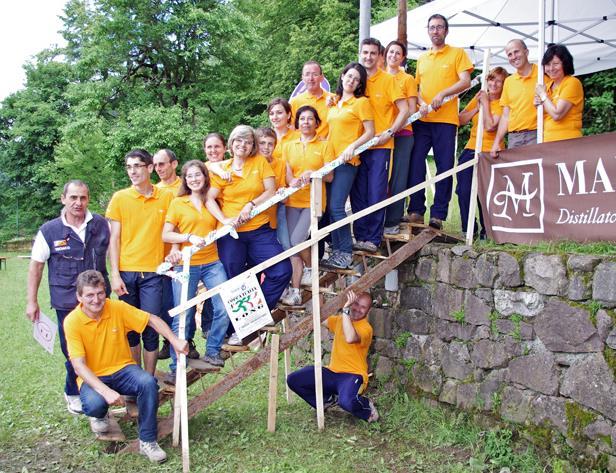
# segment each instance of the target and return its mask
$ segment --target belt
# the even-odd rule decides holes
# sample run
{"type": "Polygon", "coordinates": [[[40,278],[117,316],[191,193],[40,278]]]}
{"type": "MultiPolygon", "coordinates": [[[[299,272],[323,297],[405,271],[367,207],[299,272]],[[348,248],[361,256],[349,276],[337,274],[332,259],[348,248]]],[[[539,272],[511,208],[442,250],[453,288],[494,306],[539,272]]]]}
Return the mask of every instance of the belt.
{"type": "Polygon", "coordinates": [[[532,130],[526,129],[528,130],[521,130],[509,132],[509,134],[518,134],[531,132],[535,132],[537,131],[536,129],[532,130]]]}

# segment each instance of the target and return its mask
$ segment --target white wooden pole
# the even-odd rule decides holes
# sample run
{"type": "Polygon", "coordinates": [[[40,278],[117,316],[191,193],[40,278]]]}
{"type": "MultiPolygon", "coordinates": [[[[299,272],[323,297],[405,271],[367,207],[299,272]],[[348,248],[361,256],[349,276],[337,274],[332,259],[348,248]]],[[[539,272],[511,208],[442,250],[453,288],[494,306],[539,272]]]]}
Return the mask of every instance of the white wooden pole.
{"type": "MultiPolygon", "coordinates": [[[[474,229],[476,217],[477,193],[477,165],[473,166],[469,207],[469,212],[467,224],[466,241],[466,245],[472,245],[474,234],[474,229]]],[[[484,111],[480,105],[478,115],[477,136],[475,146],[475,159],[479,158],[483,145],[484,119],[484,111]]],[[[482,75],[482,83],[481,87],[483,91],[487,92],[487,77],[489,72],[490,62],[490,50],[488,47],[484,52],[482,75]]]]}
{"type": "MultiPolygon", "coordinates": [[[[541,64],[545,48],[545,0],[538,0],[539,15],[538,28],[538,40],[537,63],[538,71],[537,84],[544,84],[544,76],[543,67],[541,64]]],[[[543,143],[544,115],[544,108],[542,104],[537,107],[537,144],[543,143]]]]}
{"type": "Polygon", "coordinates": [[[359,0],[359,27],[358,50],[358,54],[360,50],[361,41],[369,37],[370,36],[371,16],[371,0],[359,0]]]}
{"type": "MultiPolygon", "coordinates": [[[[317,423],[319,431],[324,430],[324,414],[323,397],[322,374],[321,325],[319,279],[319,265],[318,242],[314,242],[311,247],[312,301],[314,362],[317,423]]],[[[322,213],[322,178],[312,179],[311,186],[311,234],[316,235],[318,231],[318,219],[322,213]]]]}
{"type": "MultiPolygon", "coordinates": [[[[291,371],[291,352],[289,348],[284,350],[284,369],[285,379],[286,399],[289,405],[292,401],[292,392],[286,382],[286,380],[291,371]]],[[[287,333],[287,320],[286,318],[281,321],[281,324],[283,333],[287,333]]]]}
{"type": "Polygon", "coordinates": [[[280,336],[277,332],[271,335],[270,358],[269,389],[268,394],[268,411],[267,430],[270,432],[275,432],[276,426],[277,393],[278,383],[278,361],[280,336]]]}

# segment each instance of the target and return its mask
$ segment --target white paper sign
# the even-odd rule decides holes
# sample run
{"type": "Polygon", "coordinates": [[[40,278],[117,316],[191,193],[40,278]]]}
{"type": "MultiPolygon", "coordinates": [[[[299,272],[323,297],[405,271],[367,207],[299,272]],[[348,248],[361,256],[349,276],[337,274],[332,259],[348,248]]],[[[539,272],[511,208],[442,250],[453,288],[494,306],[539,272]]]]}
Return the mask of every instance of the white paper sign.
{"type": "Polygon", "coordinates": [[[45,350],[52,354],[54,346],[56,334],[58,329],[57,324],[50,320],[46,315],[41,312],[40,315],[39,320],[33,324],[33,337],[45,350]]]}
{"type": "Polygon", "coordinates": [[[260,286],[255,275],[252,275],[235,285],[227,285],[222,288],[220,294],[232,324],[239,338],[243,338],[268,324],[273,323],[273,319],[270,312],[260,286]]]}

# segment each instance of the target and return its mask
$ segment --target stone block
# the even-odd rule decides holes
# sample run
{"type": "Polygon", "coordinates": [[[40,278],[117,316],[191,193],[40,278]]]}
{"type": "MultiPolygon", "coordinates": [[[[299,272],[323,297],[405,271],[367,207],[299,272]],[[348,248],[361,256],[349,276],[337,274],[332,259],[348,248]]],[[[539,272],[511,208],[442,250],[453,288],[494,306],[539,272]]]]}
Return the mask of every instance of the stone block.
{"type": "Polygon", "coordinates": [[[437,283],[435,287],[433,302],[433,314],[442,319],[449,320],[455,320],[451,314],[456,311],[463,309],[464,291],[460,289],[457,289],[447,284],[437,283]]]}
{"type": "Polygon", "coordinates": [[[422,345],[421,356],[423,361],[428,364],[441,364],[442,360],[442,353],[444,349],[447,345],[442,341],[435,337],[428,337],[422,345]]]}
{"type": "Polygon", "coordinates": [[[389,358],[395,359],[400,358],[401,354],[400,351],[392,340],[384,339],[374,339],[372,347],[373,345],[374,352],[389,358]]]}
{"type": "Polygon", "coordinates": [[[451,282],[450,281],[451,253],[449,248],[441,248],[438,252],[438,259],[436,273],[436,280],[442,282],[447,283],[451,282]]]}
{"type": "Polygon", "coordinates": [[[411,335],[407,341],[406,345],[403,351],[403,355],[404,359],[411,359],[420,360],[422,357],[423,346],[428,337],[423,335],[411,335]]]}
{"type": "Polygon", "coordinates": [[[503,389],[500,412],[502,417],[506,420],[518,423],[524,423],[529,417],[531,413],[531,396],[529,392],[508,386],[503,389]]]}
{"type": "Polygon", "coordinates": [[[450,278],[450,282],[456,286],[464,288],[473,288],[477,286],[477,283],[474,277],[474,260],[466,257],[454,257],[451,263],[450,278]]]}
{"type": "Polygon", "coordinates": [[[456,404],[458,383],[456,381],[447,379],[443,386],[439,397],[439,401],[444,403],[451,404],[456,404]]]}
{"type": "Polygon", "coordinates": [[[455,322],[451,322],[441,319],[437,319],[435,323],[435,335],[442,340],[447,342],[456,339],[468,341],[472,339],[476,330],[476,326],[469,324],[463,324],[455,322]]]}
{"type": "Polygon", "coordinates": [[[532,420],[535,425],[540,425],[547,422],[553,426],[563,435],[567,436],[567,420],[565,408],[566,399],[559,397],[539,395],[531,401],[532,420]]]}
{"type": "Polygon", "coordinates": [[[476,260],[473,272],[474,278],[477,283],[482,286],[492,288],[495,280],[498,274],[498,270],[494,255],[489,253],[483,253],[476,260]]]}
{"type": "Polygon", "coordinates": [[[394,323],[398,333],[406,332],[425,335],[432,333],[434,317],[430,316],[421,310],[413,309],[404,311],[400,311],[394,319],[394,323]]]}
{"type": "Polygon", "coordinates": [[[473,340],[476,341],[484,339],[489,339],[491,335],[490,329],[488,326],[482,325],[483,326],[478,326],[473,337],[473,340]]]}
{"type": "Polygon", "coordinates": [[[572,307],[563,302],[552,300],[546,304],[545,309],[536,317],[534,328],[537,335],[548,349],[554,352],[567,352],[571,353],[592,352],[598,352],[603,350],[603,344],[595,327],[590,320],[590,314],[584,309],[572,307]]]}
{"type": "Polygon", "coordinates": [[[411,309],[417,309],[426,312],[431,312],[432,308],[432,295],[431,286],[412,286],[404,289],[400,295],[400,303],[402,308],[411,309]]]}
{"type": "Polygon", "coordinates": [[[469,291],[466,291],[466,295],[464,304],[465,322],[474,325],[489,325],[490,321],[489,316],[491,312],[491,307],[484,301],[469,291]]]}
{"type": "Polygon", "coordinates": [[[571,300],[577,301],[589,299],[592,295],[592,287],[591,280],[588,276],[589,273],[575,272],[570,276],[569,280],[567,292],[567,297],[571,300]]]}
{"type": "Polygon", "coordinates": [[[516,358],[510,361],[508,367],[508,382],[518,384],[544,394],[552,396],[558,394],[558,383],[559,385],[558,370],[553,355],[549,353],[543,354],[535,354],[516,358]]]}
{"type": "Polygon", "coordinates": [[[413,379],[415,385],[425,392],[438,396],[440,394],[443,383],[442,375],[440,373],[438,366],[428,366],[422,363],[417,363],[413,368],[413,379]]]}
{"type": "Polygon", "coordinates": [[[416,265],[415,272],[416,277],[420,280],[427,281],[433,281],[435,277],[436,273],[436,264],[433,258],[420,258],[416,265]]]}
{"type": "Polygon", "coordinates": [[[602,354],[593,354],[574,364],[565,371],[560,391],[562,395],[569,397],[583,406],[596,410],[612,421],[616,420],[616,386],[614,383],[614,377],[602,354]]]}
{"type": "Polygon", "coordinates": [[[586,426],[583,430],[584,435],[593,440],[605,438],[611,436],[612,426],[610,423],[603,419],[600,419],[593,422],[586,426]]]}
{"type": "Polygon", "coordinates": [[[610,317],[605,310],[599,310],[596,315],[596,325],[599,336],[602,341],[605,342],[609,335],[613,326],[613,321],[610,317]]]}
{"type": "Polygon", "coordinates": [[[585,360],[593,354],[590,353],[554,353],[555,361],[559,366],[568,367],[573,365],[581,361],[585,360]]]}
{"type": "Polygon", "coordinates": [[[388,380],[391,376],[393,372],[394,363],[388,358],[384,356],[379,356],[376,366],[374,370],[374,375],[377,380],[384,381],[388,380]]]}
{"type": "Polygon", "coordinates": [[[524,259],[524,276],[526,285],[535,289],[538,293],[548,295],[565,295],[567,290],[568,283],[566,269],[561,256],[557,255],[531,254],[524,259]]]}
{"type": "Polygon", "coordinates": [[[599,257],[588,255],[572,255],[568,257],[567,263],[568,267],[573,271],[579,271],[588,272],[593,271],[596,266],[601,260],[599,257]]]}
{"type": "Polygon", "coordinates": [[[496,287],[507,288],[522,286],[522,280],[518,261],[510,254],[503,252],[498,252],[497,255],[498,261],[497,265],[498,273],[496,281],[496,287]]]}
{"type": "Polygon", "coordinates": [[[458,342],[452,342],[442,348],[441,359],[443,372],[446,377],[464,380],[470,376],[473,371],[473,367],[470,361],[470,355],[467,347],[465,344],[458,342]]]}
{"type": "Polygon", "coordinates": [[[495,368],[505,366],[510,357],[510,356],[506,351],[504,343],[487,340],[481,340],[475,343],[474,343],[471,355],[471,359],[474,365],[480,368],[495,368]]]}
{"type": "Polygon", "coordinates": [[[457,389],[456,404],[457,407],[463,409],[472,409],[477,407],[478,401],[478,395],[479,387],[477,383],[467,383],[463,384],[459,384],[457,389]]]}
{"type": "Polygon", "coordinates": [[[494,407],[494,395],[502,390],[505,381],[508,369],[501,369],[499,370],[492,370],[484,377],[479,386],[479,397],[481,398],[484,410],[492,410],[494,407]]]}
{"type": "Polygon", "coordinates": [[[496,310],[503,315],[508,316],[516,314],[526,317],[533,317],[540,313],[543,309],[544,305],[545,296],[541,295],[536,292],[512,291],[501,289],[496,289],[493,291],[494,297],[494,302],[496,310]]]}
{"type": "Polygon", "coordinates": [[[485,302],[490,305],[492,305],[494,300],[493,295],[492,289],[486,288],[479,288],[474,291],[475,295],[485,302]]]}
{"type": "Polygon", "coordinates": [[[508,319],[498,319],[495,323],[499,333],[509,335],[513,337],[517,337],[519,331],[519,338],[522,340],[532,340],[534,336],[533,326],[530,324],[522,321],[515,323],[508,319]]]}
{"type": "Polygon", "coordinates": [[[456,256],[461,256],[465,255],[469,257],[474,258],[478,255],[477,254],[473,249],[472,246],[464,245],[456,245],[451,248],[451,252],[456,256]]]}
{"type": "Polygon", "coordinates": [[[374,337],[385,338],[391,338],[392,334],[392,315],[390,311],[386,309],[378,308],[372,308],[369,313],[368,318],[371,325],[372,325],[374,337]]]}
{"type": "Polygon", "coordinates": [[[592,298],[603,303],[604,307],[611,308],[616,306],[616,262],[603,262],[596,267],[593,279],[592,288],[592,298]]]}

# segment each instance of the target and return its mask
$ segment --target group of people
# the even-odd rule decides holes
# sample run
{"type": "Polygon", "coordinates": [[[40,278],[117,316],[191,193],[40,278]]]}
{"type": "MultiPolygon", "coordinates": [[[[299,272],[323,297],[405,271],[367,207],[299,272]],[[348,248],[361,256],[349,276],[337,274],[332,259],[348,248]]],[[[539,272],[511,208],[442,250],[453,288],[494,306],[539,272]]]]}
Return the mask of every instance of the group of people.
{"type": "MultiPolygon", "coordinates": [[[[444,101],[470,88],[473,65],[464,50],[445,43],[449,28],[446,17],[436,14],[426,24],[432,48],[418,59],[416,77],[405,72],[407,45],[393,40],[385,49],[372,37],[361,41],[360,62],[351,62],[341,70],[334,93],[322,89],[323,71],[316,61],[305,62],[301,72],[306,91],[290,99],[274,98],[267,107],[271,127],[254,129],[241,124],[232,130],[227,141],[221,133],[209,133],[203,140],[204,160],[190,160],[181,167],[173,150],[161,149],[153,155],[143,149],[133,149],[123,158],[130,186],[113,194],[104,217],[88,212],[89,191],[85,182],[71,179],[63,188],[61,216],[41,226],[34,243],[28,279],[27,316],[35,322],[40,314],[37,297],[44,266],[48,261],[51,304],[57,314],[62,351],[67,358],[65,396],[69,412],[89,415],[93,431],[108,429],[107,407],[137,397],[141,451],[155,462],[166,458],[156,441],[157,380],[154,376],[158,359],[172,358],[165,382],[174,385],[177,352],[197,359],[195,309],[189,310],[183,341],[179,337],[179,321],[167,312],[180,303],[181,284],[155,272],[163,259],[179,265],[186,245],[201,248],[191,257],[187,297],[195,296],[200,281],[209,289],[308,239],[310,230],[310,174],[339,156],[345,161],[323,179],[323,226],[343,219],[348,198],[354,214],[425,180],[427,152],[432,148],[438,174],[454,167],[457,126],[472,122],[471,136],[459,159],[459,164],[473,158],[477,138],[478,112],[483,109],[484,129],[482,150],[497,159],[507,134],[509,148],[536,141],[536,105],[545,109],[545,141],[580,137],[583,93],[580,81],[573,77],[573,61],[565,46],[551,45],[542,60],[547,76],[544,85],[537,85],[538,66],[528,62],[528,49],[521,39],[510,40],[505,49],[515,74],[497,66],[488,75],[487,92],[478,92],[463,111],[458,113],[458,99],[444,101]],[[251,218],[252,209],[271,198],[279,187],[301,187],[284,202],[251,218]],[[213,244],[205,246],[205,236],[225,223],[235,227],[238,238],[226,235],[213,244]],[[375,144],[358,155],[355,150],[375,137],[375,144]],[[407,118],[418,110],[422,118],[408,126],[407,118]],[[109,300],[110,290],[116,293],[120,301],[109,300]],[[154,170],[160,179],[156,185],[151,180],[154,170]],[[159,333],[165,338],[159,353],[159,333]]],[[[358,394],[367,381],[366,355],[373,334],[366,318],[371,302],[369,294],[350,295],[343,315],[330,318],[327,325],[335,334],[334,355],[324,378],[327,405],[337,401],[344,409],[365,420],[379,419],[374,404],[358,394]]],[[[320,263],[334,269],[350,268],[353,249],[375,253],[385,233],[397,234],[401,221],[425,224],[425,193],[414,192],[407,209],[403,200],[355,221],[352,236],[350,224],[331,232],[329,256],[320,263]]],[[[301,304],[300,285],[310,283],[312,276],[308,251],[302,251],[264,270],[260,281],[268,307],[273,310],[279,300],[288,305],[301,304]]],[[[231,325],[219,294],[206,302],[200,326],[207,340],[202,361],[214,367],[225,366],[220,354],[222,343],[241,344],[231,325]]],[[[447,216],[453,181],[450,177],[438,182],[428,224],[439,230],[447,216]]],[[[305,369],[288,377],[289,386],[315,407],[313,371],[305,369]]],[[[458,173],[457,192],[464,232],[469,211],[472,170],[458,173]]]]}

